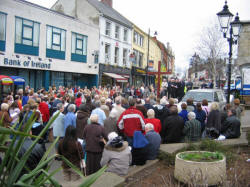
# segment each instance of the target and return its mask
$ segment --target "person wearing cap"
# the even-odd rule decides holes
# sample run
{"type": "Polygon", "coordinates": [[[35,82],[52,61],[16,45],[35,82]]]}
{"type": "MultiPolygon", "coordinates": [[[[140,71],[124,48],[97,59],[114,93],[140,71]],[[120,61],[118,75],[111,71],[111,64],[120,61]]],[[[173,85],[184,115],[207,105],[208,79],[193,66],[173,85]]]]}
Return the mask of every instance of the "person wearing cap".
{"type": "Polygon", "coordinates": [[[108,169],[107,167],[106,172],[111,172],[121,176],[123,176],[127,175],[130,163],[132,158],[130,149],[128,145],[128,142],[122,140],[124,139],[120,136],[118,136],[116,132],[111,132],[110,134],[109,132],[108,138],[109,140],[105,146],[102,156],[101,162],[100,163],[102,167],[107,164],[108,165],[108,169]]]}

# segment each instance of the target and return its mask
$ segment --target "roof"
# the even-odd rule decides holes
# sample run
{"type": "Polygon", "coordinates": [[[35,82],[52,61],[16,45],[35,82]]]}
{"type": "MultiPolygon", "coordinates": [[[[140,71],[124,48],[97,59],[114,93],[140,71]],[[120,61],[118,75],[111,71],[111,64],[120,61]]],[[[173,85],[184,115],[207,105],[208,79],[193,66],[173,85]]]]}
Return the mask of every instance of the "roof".
{"type": "Polygon", "coordinates": [[[132,23],[118,12],[116,10],[109,6],[104,3],[97,0],[87,0],[90,4],[96,8],[99,12],[103,14],[103,16],[112,20],[119,23],[120,24],[125,26],[129,28],[132,28],[132,23]]]}
{"type": "Polygon", "coordinates": [[[240,21],[241,24],[244,25],[250,24],[250,20],[243,20],[245,21],[240,21]]]}
{"type": "Polygon", "coordinates": [[[72,19],[76,19],[74,17],[64,14],[55,10],[49,9],[45,7],[41,6],[37,4],[32,3],[25,0],[15,0],[15,1],[26,4],[30,6],[32,6],[46,11],[55,13],[56,14],[66,17],[72,19]]]}

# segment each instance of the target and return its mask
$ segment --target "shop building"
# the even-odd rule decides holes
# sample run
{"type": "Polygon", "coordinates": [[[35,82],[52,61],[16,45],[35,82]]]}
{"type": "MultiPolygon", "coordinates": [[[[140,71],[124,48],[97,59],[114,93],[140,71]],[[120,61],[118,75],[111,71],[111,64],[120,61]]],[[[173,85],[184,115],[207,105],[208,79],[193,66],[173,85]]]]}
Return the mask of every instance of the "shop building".
{"type": "Polygon", "coordinates": [[[53,85],[91,87],[98,84],[98,76],[99,68],[97,52],[99,49],[99,29],[98,25],[91,25],[84,21],[57,11],[45,8],[35,4],[21,0],[0,0],[0,74],[10,76],[20,76],[24,78],[26,84],[36,89],[43,87],[48,88],[53,85]]]}

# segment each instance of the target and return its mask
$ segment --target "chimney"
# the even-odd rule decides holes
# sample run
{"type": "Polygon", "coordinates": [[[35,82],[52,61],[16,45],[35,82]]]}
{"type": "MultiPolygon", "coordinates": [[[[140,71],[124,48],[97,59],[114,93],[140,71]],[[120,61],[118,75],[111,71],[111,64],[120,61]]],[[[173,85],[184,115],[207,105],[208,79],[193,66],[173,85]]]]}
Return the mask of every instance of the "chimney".
{"type": "Polygon", "coordinates": [[[104,3],[112,8],[113,6],[113,0],[101,0],[102,3],[104,3]]]}

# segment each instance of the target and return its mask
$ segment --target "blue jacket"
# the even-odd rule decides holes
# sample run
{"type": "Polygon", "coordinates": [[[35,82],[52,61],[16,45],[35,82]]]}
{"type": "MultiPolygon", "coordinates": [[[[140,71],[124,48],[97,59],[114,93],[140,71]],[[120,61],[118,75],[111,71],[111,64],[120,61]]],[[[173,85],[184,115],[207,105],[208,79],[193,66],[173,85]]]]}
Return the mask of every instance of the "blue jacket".
{"type": "Polygon", "coordinates": [[[182,110],[179,114],[179,116],[183,118],[185,124],[186,121],[188,121],[188,116],[187,118],[188,112],[187,110],[182,110]]]}
{"type": "Polygon", "coordinates": [[[194,111],[196,115],[196,119],[199,121],[200,121],[202,129],[204,129],[205,125],[205,121],[207,116],[206,117],[206,112],[204,110],[198,111],[196,110],[194,111]]]}
{"type": "Polygon", "coordinates": [[[68,126],[73,125],[76,129],[76,116],[73,112],[69,112],[65,115],[64,122],[64,135],[66,131],[66,130],[68,126]]]}
{"type": "Polygon", "coordinates": [[[148,152],[147,156],[147,160],[155,160],[158,154],[158,153],[160,146],[161,142],[161,138],[160,135],[153,130],[152,130],[148,132],[147,132],[145,136],[149,143],[147,146],[148,152]]]}

